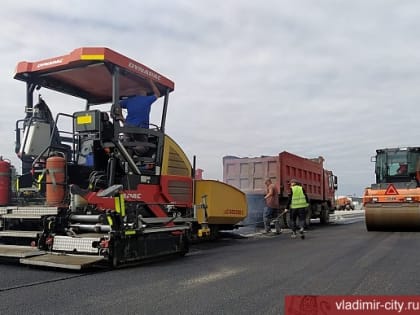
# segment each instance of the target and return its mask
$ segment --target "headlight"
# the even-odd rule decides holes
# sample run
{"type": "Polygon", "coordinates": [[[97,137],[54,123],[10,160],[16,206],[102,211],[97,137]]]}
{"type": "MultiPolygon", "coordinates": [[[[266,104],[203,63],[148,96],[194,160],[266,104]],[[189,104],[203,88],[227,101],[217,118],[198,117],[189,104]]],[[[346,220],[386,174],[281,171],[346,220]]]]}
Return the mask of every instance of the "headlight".
{"type": "Polygon", "coordinates": [[[374,202],[378,202],[378,198],[377,197],[373,197],[372,200],[374,202]]]}
{"type": "Polygon", "coordinates": [[[411,202],[412,201],[412,197],[406,197],[405,199],[406,201],[410,201],[411,202]]]}

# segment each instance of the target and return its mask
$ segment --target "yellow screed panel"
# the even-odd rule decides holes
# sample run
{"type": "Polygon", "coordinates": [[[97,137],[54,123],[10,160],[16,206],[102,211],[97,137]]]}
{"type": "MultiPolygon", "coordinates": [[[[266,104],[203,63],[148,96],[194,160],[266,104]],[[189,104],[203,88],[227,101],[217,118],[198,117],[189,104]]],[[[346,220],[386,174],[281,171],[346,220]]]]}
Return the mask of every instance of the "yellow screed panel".
{"type": "Polygon", "coordinates": [[[186,155],[178,144],[173,140],[169,136],[165,135],[164,142],[162,169],[161,175],[167,175],[182,176],[191,177],[192,173],[192,167],[186,155]]]}
{"type": "MultiPolygon", "coordinates": [[[[248,212],[246,196],[245,193],[234,187],[225,183],[213,180],[197,180],[196,183],[195,200],[196,204],[202,204],[202,196],[206,196],[208,223],[211,224],[224,224],[233,225],[238,223],[247,217],[248,212]]],[[[198,222],[203,223],[203,210],[198,208],[197,213],[198,222]]]]}

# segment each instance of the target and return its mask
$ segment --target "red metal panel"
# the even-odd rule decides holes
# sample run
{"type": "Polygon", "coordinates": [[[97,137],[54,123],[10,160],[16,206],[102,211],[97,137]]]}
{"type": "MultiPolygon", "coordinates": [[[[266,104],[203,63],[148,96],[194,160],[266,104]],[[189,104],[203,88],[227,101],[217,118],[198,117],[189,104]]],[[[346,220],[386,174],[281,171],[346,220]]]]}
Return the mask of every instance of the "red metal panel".
{"type": "Polygon", "coordinates": [[[181,205],[187,207],[191,207],[193,202],[192,189],[192,178],[183,176],[161,176],[161,190],[159,198],[164,197],[168,203],[172,203],[176,205],[181,205]]]}
{"type": "Polygon", "coordinates": [[[287,197],[290,190],[289,182],[293,178],[301,182],[303,186],[312,200],[324,200],[333,199],[334,193],[333,187],[330,187],[328,180],[332,172],[323,169],[323,163],[324,159],[320,157],[313,159],[304,158],[285,151],[276,156],[266,156],[250,158],[242,158],[231,156],[225,156],[223,159],[223,181],[236,187],[248,194],[265,194],[265,188],[264,182],[265,178],[271,178],[279,190],[282,197],[287,197]]]}
{"type": "Polygon", "coordinates": [[[42,86],[57,90],[67,94],[89,99],[95,103],[104,103],[112,101],[112,91],[111,87],[112,77],[108,67],[110,65],[118,66],[120,69],[120,96],[137,94],[141,90],[152,92],[150,85],[147,80],[152,79],[163,93],[167,87],[170,91],[174,91],[174,82],[159,73],[144,65],[134,60],[124,56],[110,49],[103,47],[83,47],[74,50],[67,55],[64,55],[33,62],[22,61],[17,64],[15,78],[27,82],[35,81],[42,86]]]}
{"type": "MultiPolygon", "coordinates": [[[[150,208],[156,217],[167,217],[167,213],[160,208],[159,204],[164,204],[169,202],[163,197],[160,185],[147,185],[141,184],[137,186],[137,190],[127,190],[123,192],[124,196],[126,202],[143,202],[149,205],[150,208]]],[[[90,204],[96,205],[98,208],[103,210],[108,209],[115,209],[115,203],[114,198],[110,197],[98,197],[96,192],[90,192],[83,196],[88,202],[90,204]]]]}
{"type": "Polygon", "coordinates": [[[300,182],[307,193],[310,199],[322,200],[324,195],[323,166],[323,158],[311,159],[304,158],[285,151],[279,154],[279,162],[281,166],[281,182],[284,188],[284,194],[288,194],[290,190],[289,183],[291,179],[295,179],[300,182]]]}
{"type": "Polygon", "coordinates": [[[124,69],[147,79],[149,78],[173,90],[174,88],[174,82],[146,66],[134,60],[124,56],[108,48],[102,47],[83,47],[73,50],[70,54],[46,59],[35,62],[21,62],[18,64],[16,74],[31,72],[48,72],[62,67],[63,68],[72,63],[76,63],[74,66],[78,63],[82,64],[86,60],[84,56],[97,56],[104,55],[104,61],[118,65],[124,69]]]}

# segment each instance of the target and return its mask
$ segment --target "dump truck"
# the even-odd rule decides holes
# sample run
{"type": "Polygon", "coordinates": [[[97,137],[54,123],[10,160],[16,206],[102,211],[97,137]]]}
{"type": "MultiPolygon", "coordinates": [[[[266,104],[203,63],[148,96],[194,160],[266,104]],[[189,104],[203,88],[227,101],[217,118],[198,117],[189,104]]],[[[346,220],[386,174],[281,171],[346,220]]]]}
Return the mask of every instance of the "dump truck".
{"type": "Polygon", "coordinates": [[[355,208],[353,201],[351,197],[343,196],[339,196],[336,200],[336,209],[339,210],[354,210],[355,208]]]}
{"type": "MultiPolygon", "coordinates": [[[[301,183],[311,201],[307,211],[306,224],[309,227],[311,218],[319,218],[321,223],[325,224],[329,223],[330,218],[330,214],[334,213],[335,207],[335,191],[337,188],[337,177],[330,171],[323,167],[324,157],[319,157],[312,159],[306,158],[284,151],[277,156],[246,157],[226,156],[223,157],[223,181],[228,184],[236,187],[246,193],[248,202],[249,215],[243,224],[254,224],[262,221],[262,215],[265,202],[263,196],[266,194],[265,179],[270,178],[277,188],[279,192],[279,202],[281,210],[285,208],[290,190],[290,180],[295,179],[301,183]]],[[[284,224],[289,225],[287,223],[289,216],[284,215],[284,224]]]]}
{"type": "Polygon", "coordinates": [[[365,217],[366,227],[368,231],[416,231],[420,230],[420,147],[395,147],[393,148],[376,149],[376,155],[371,158],[371,162],[375,162],[375,182],[365,189],[363,199],[363,203],[365,210],[365,217]]]}
{"type": "Polygon", "coordinates": [[[0,160],[0,258],[14,259],[22,264],[70,269],[80,269],[99,264],[113,267],[168,255],[184,255],[188,252],[190,241],[199,238],[215,238],[219,230],[233,230],[247,215],[246,195],[238,189],[223,182],[195,178],[195,156],[192,164],[182,149],[166,132],[166,119],[170,93],[174,91],[174,82],[151,68],[106,47],[80,47],[67,54],[33,62],[18,62],[14,78],[24,82],[26,92],[25,117],[16,121],[15,151],[22,163],[21,174],[14,180],[12,164],[6,159],[0,160]],[[140,128],[125,125],[121,118],[120,98],[127,96],[152,94],[151,79],[164,99],[159,123],[140,128]],[[58,112],[54,118],[52,107],[40,93],[47,90],[58,92],[57,98],[62,95],[67,112],[58,112]],[[85,107],[73,109],[69,96],[84,100],[85,107]],[[139,155],[135,148],[147,148],[139,155]],[[142,135],[138,138],[126,135],[142,135]]]}

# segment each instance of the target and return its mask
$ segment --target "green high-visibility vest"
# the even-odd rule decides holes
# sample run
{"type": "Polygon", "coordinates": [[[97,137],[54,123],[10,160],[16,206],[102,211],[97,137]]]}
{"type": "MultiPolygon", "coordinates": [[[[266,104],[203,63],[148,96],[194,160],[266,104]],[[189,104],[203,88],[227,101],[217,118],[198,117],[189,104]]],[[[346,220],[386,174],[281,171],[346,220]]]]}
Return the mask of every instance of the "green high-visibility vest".
{"type": "Polygon", "coordinates": [[[291,187],[292,191],[292,199],[290,207],[292,209],[302,208],[306,208],[309,205],[306,200],[305,195],[301,186],[297,185],[291,187]]]}

